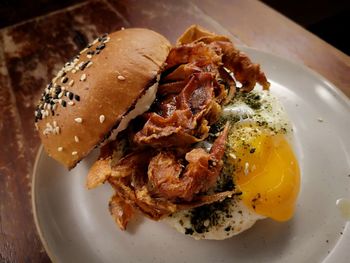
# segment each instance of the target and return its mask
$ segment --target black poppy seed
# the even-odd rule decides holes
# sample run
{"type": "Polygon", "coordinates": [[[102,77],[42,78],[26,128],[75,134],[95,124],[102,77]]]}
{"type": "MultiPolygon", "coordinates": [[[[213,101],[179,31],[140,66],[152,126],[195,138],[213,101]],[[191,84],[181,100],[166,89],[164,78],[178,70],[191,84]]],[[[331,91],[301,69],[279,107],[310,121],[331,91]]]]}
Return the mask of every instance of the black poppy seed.
{"type": "Polygon", "coordinates": [[[63,99],[61,103],[63,107],[66,107],[66,100],[65,102],[63,99]]]}
{"type": "Polygon", "coordinates": [[[100,45],[95,48],[99,51],[105,48],[106,45],[104,43],[100,45]]]}
{"type": "Polygon", "coordinates": [[[104,33],[102,36],[102,38],[106,38],[108,35],[108,33],[104,33]]]}
{"type": "Polygon", "coordinates": [[[91,50],[86,53],[89,55],[94,55],[95,51],[91,50]]]}
{"type": "Polygon", "coordinates": [[[87,48],[91,48],[92,46],[92,44],[90,42],[87,47],[87,48]]]}
{"type": "Polygon", "coordinates": [[[74,97],[76,101],[80,101],[80,96],[78,95],[74,95],[74,97]]]}
{"type": "Polygon", "coordinates": [[[68,77],[63,77],[62,82],[62,83],[66,83],[68,81],[68,77]]]}
{"type": "Polygon", "coordinates": [[[84,63],[80,66],[80,70],[84,70],[89,63],[91,61],[88,61],[84,63]]]}
{"type": "Polygon", "coordinates": [[[51,112],[53,117],[54,115],[55,117],[55,111],[52,110],[51,112]]]}
{"type": "Polygon", "coordinates": [[[57,86],[55,90],[55,93],[58,94],[62,91],[61,86],[57,86]]]}
{"type": "Polygon", "coordinates": [[[71,92],[69,92],[68,97],[71,101],[72,100],[74,96],[75,95],[71,92]]]}
{"type": "Polygon", "coordinates": [[[194,232],[195,231],[191,228],[185,228],[185,235],[192,235],[194,232]]]}

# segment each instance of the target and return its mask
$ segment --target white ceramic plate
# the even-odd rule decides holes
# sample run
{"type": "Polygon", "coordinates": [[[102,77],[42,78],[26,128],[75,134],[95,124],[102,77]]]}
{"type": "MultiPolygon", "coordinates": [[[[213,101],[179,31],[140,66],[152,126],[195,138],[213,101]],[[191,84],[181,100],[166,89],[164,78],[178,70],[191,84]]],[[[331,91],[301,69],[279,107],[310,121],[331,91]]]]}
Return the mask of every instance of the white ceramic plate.
{"type": "Polygon", "coordinates": [[[120,231],[109,214],[107,204],[112,192],[108,185],[89,191],[85,189],[85,177],[96,153],[80,163],[73,171],[69,172],[47,156],[43,151],[39,152],[34,172],[33,183],[33,209],[37,227],[46,250],[54,262],[184,262],[234,262],[238,263],[257,262],[323,262],[342,263],[349,262],[350,233],[349,224],[341,217],[336,205],[336,200],[343,197],[350,198],[350,104],[348,99],[326,80],[303,66],[292,63],[276,56],[251,49],[244,48],[254,61],[260,63],[272,84],[271,91],[278,96],[284,105],[294,125],[295,135],[295,144],[302,175],[302,185],[295,216],[292,220],[286,223],[280,223],[269,220],[260,221],[251,229],[233,238],[223,241],[196,241],[190,237],[180,234],[165,224],[142,219],[132,224],[127,232],[120,231]]]}

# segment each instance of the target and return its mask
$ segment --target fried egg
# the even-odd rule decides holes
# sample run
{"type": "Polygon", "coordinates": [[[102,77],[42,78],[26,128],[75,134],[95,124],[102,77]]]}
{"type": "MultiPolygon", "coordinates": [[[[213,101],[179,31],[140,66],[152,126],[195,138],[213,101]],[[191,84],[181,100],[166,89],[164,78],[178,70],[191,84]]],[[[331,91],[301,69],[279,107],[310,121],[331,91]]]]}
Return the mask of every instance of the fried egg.
{"type": "MultiPolygon", "coordinates": [[[[230,130],[225,151],[224,166],[216,187],[213,191],[224,188],[224,190],[237,189],[241,194],[216,203],[185,211],[176,212],[164,220],[180,232],[191,236],[196,239],[224,239],[238,234],[254,225],[257,220],[267,218],[277,221],[287,221],[293,216],[300,185],[300,173],[297,159],[292,148],[292,127],[287,114],[278,99],[268,91],[254,91],[249,93],[238,93],[234,100],[223,108],[221,118],[215,128],[220,129],[228,120],[230,124],[230,130]]],[[[209,140],[199,146],[207,145],[210,149],[209,140]]]]}

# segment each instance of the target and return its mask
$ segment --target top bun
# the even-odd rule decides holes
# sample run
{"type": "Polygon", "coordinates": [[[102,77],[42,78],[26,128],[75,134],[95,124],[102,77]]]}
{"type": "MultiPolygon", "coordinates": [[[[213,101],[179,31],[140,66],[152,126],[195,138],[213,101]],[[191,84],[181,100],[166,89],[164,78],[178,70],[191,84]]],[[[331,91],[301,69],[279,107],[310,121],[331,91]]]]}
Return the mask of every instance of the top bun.
{"type": "MultiPolygon", "coordinates": [[[[170,49],[170,42],[161,35],[151,30],[135,28],[119,31],[100,37],[79,53],[72,61],[65,64],[45,90],[35,112],[36,120],[36,126],[45,149],[48,155],[59,161],[68,168],[71,169],[95,147],[108,138],[112,130],[118,128],[119,124],[126,114],[134,108],[139,98],[143,97],[149,87],[156,83],[156,79],[164,64],[170,49]]],[[[155,93],[153,99],[147,102],[149,106],[153,101],[155,93]]],[[[142,112],[148,110],[144,105],[142,112]]],[[[139,109],[137,113],[142,113],[139,109]]]]}

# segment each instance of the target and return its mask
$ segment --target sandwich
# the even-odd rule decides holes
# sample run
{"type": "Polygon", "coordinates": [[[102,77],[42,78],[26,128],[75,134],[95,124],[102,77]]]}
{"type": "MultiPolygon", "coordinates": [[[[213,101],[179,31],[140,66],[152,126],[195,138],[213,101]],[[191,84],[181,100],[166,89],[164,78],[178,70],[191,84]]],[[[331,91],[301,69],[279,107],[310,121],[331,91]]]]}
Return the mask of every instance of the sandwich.
{"type": "Polygon", "coordinates": [[[69,169],[73,168],[97,146],[100,150],[100,154],[87,175],[87,188],[92,189],[107,182],[115,191],[109,202],[109,211],[120,229],[125,230],[128,224],[134,217],[142,215],[154,220],[165,222],[179,231],[196,239],[225,239],[250,228],[256,221],[268,217],[280,222],[292,218],[300,184],[298,163],[292,147],[292,131],[290,121],[280,102],[269,90],[270,84],[258,64],[254,64],[247,55],[237,49],[228,37],[215,34],[195,25],[187,29],[173,47],[164,36],[147,29],[131,28],[104,35],[94,41],[63,67],[46,88],[35,111],[35,122],[46,152],[69,169]]]}

